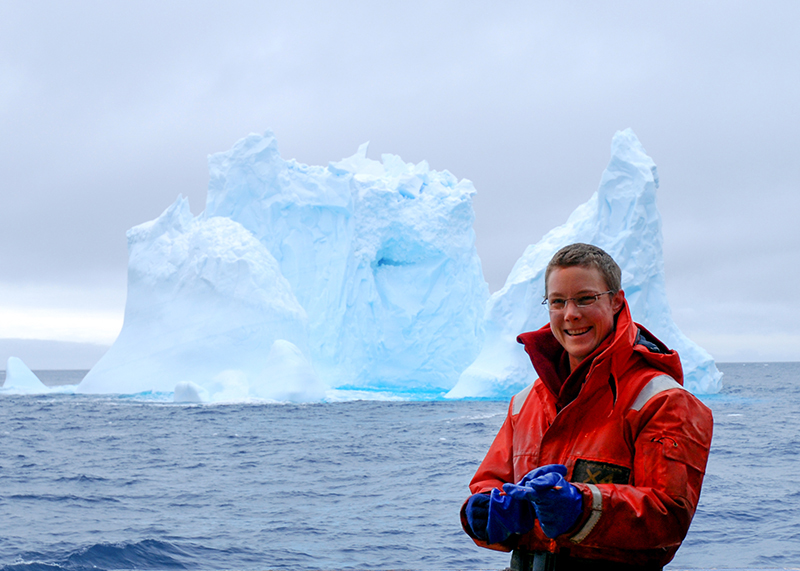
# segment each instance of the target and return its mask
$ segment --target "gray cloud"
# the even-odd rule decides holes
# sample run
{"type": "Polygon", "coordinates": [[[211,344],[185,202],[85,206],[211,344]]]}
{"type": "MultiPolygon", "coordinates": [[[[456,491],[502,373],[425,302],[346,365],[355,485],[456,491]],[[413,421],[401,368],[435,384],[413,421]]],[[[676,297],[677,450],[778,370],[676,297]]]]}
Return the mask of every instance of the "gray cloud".
{"type": "MultiPolygon", "coordinates": [[[[475,200],[477,244],[491,289],[498,289],[523,249],[560,223],[597,188],[615,130],[632,127],[659,167],[668,287],[676,319],[688,334],[713,340],[726,334],[726,346],[755,333],[797,335],[797,307],[774,313],[774,300],[783,300],[800,277],[796,262],[800,236],[794,214],[798,208],[800,127],[795,103],[800,99],[800,40],[795,30],[800,12],[798,3],[676,2],[665,4],[633,2],[546,4],[513,1],[490,8],[481,2],[336,2],[127,2],[8,2],[0,3],[0,163],[2,167],[0,246],[3,284],[68,285],[73,288],[123,287],[126,264],[125,230],[160,214],[180,193],[189,197],[194,213],[203,209],[207,180],[206,155],[225,150],[249,132],[275,129],[283,155],[316,165],[351,155],[360,143],[371,140],[370,157],[387,151],[472,180],[479,192],[475,200]]],[[[783,349],[775,358],[800,359],[800,350],[783,349]]]]}

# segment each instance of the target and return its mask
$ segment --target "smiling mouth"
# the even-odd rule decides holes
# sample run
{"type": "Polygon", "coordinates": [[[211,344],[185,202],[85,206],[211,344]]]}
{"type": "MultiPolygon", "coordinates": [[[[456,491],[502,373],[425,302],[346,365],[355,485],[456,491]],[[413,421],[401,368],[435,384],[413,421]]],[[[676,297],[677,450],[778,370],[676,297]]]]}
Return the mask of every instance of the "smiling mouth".
{"type": "Polygon", "coordinates": [[[587,327],[585,328],[569,330],[564,330],[565,334],[569,336],[579,336],[584,334],[590,331],[592,327],[587,327]]]}

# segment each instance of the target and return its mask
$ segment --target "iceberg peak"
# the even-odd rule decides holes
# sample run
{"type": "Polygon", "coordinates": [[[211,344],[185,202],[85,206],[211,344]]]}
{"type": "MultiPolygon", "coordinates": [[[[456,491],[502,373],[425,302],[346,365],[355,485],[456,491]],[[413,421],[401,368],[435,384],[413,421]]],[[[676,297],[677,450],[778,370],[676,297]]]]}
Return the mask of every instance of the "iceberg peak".
{"type": "Polygon", "coordinates": [[[570,215],[566,223],[550,231],[536,244],[528,247],[513,268],[503,288],[490,297],[485,314],[486,341],[478,358],[461,374],[458,384],[446,395],[451,398],[477,397],[504,398],[511,396],[535,380],[535,374],[525,353],[515,341],[519,333],[540,328],[549,321],[546,307],[540,304],[544,294],[544,272],[551,258],[561,247],[578,242],[590,243],[602,248],[612,256],[622,269],[622,286],[634,318],[681,355],[687,389],[699,393],[715,393],[721,389],[721,376],[710,355],[683,335],[672,320],[666,294],[660,214],[656,205],[656,191],[659,184],[656,166],[630,128],[616,133],[612,141],[610,161],[602,176],[599,189],[570,215]]]}

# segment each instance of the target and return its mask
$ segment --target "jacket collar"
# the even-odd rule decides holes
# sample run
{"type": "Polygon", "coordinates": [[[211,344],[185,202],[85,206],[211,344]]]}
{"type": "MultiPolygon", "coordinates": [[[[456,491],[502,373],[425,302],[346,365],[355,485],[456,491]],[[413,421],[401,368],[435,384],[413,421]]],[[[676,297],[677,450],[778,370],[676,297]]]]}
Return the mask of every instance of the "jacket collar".
{"type": "Polygon", "coordinates": [[[608,379],[615,400],[618,393],[617,378],[627,367],[627,363],[635,351],[639,353],[655,367],[665,371],[682,384],[682,374],[677,353],[669,350],[651,334],[647,330],[633,322],[626,299],[616,318],[615,330],[570,374],[568,355],[553,334],[549,323],[536,331],[524,333],[517,337],[517,341],[523,344],[539,377],[556,400],[558,410],[575,399],[587,377],[608,379]],[[652,353],[645,347],[641,345],[634,347],[640,329],[646,333],[648,338],[654,340],[664,348],[665,352],[661,354],[652,353]]]}

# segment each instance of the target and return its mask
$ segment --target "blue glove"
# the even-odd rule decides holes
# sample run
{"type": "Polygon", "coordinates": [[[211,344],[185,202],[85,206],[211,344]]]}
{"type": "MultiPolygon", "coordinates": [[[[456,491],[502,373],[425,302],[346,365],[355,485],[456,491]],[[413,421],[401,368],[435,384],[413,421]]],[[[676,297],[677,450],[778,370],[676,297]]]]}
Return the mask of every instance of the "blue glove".
{"type": "Polygon", "coordinates": [[[491,544],[502,542],[507,539],[513,534],[525,533],[534,528],[535,514],[532,503],[525,501],[517,501],[510,497],[501,493],[499,489],[493,489],[490,495],[482,494],[475,494],[469,498],[465,510],[467,521],[475,537],[491,544]]]}
{"type": "Polygon", "coordinates": [[[581,515],[583,500],[581,492],[574,486],[565,480],[566,468],[560,465],[550,465],[536,470],[550,469],[533,478],[527,479],[534,474],[535,470],[522,479],[525,485],[504,484],[503,488],[506,493],[513,498],[521,501],[526,500],[532,502],[544,533],[551,538],[555,538],[572,528],[581,515]]]}
{"type": "Polygon", "coordinates": [[[491,491],[487,527],[487,540],[489,544],[499,543],[507,539],[513,534],[521,534],[529,532],[535,525],[535,514],[532,504],[528,501],[520,501],[502,493],[496,488],[491,491]]]}
{"type": "Polygon", "coordinates": [[[527,486],[528,482],[541,476],[548,473],[556,472],[564,476],[567,474],[567,470],[566,466],[559,464],[552,464],[548,465],[542,466],[531,471],[522,478],[518,484],[520,486],[527,486]]]}
{"type": "Polygon", "coordinates": [[[469,526],[476,537],[484,541],[488,539],[487,531],[490,497],[486,494],[474,494],[469,498],[465,509],[465,513],[469,526]]]}

